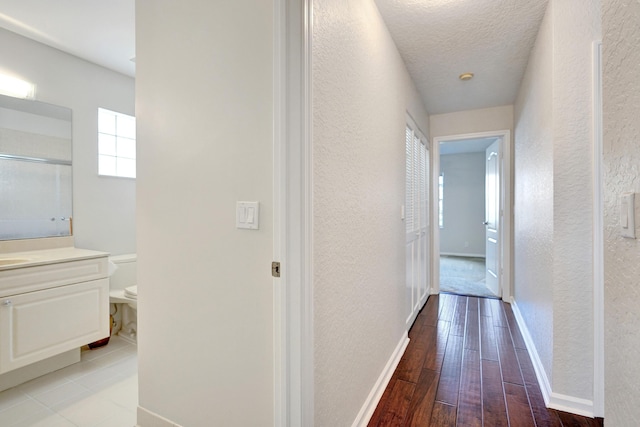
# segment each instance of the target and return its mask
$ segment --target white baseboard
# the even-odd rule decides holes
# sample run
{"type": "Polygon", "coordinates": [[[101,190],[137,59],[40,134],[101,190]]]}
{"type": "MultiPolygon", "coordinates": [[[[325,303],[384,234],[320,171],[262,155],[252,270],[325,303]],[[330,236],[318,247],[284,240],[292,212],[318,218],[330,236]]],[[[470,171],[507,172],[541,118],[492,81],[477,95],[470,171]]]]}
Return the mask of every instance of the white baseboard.
{"type": "Polygon", "coordinates": [[[138,406],[137,411],[137,427],[180,427],[178,424],[174,423],[167,419],[162,417],[159,415],[140,406],[138,406]]]}
{"type": "Polygon", "coordinates": [[[510,303],[519,328],[532,361],[538,382],[540,388],[544,399],[545,405],[549,408],[584,416],[590,417],[594,418],[594,408],[593,401],[556,393],[552,391],[550,382],[540,358],[533,340],[515,300],[510,303]]]}
{"type": "Polygon", "coordinates": [[[441,257],[442,256],[447,256],[464,257],[485,258],[486,258],[485,254],[464,253],[446,252],[440,252],[441,257]]]}
{"type": "Polygon", "coordinates": [[[409,342],[408,333],[404,332],[397,346],[380,375],[361,409],[351,427],[365,427],[370,420],[390,380],[406,349],[409,342]]]}

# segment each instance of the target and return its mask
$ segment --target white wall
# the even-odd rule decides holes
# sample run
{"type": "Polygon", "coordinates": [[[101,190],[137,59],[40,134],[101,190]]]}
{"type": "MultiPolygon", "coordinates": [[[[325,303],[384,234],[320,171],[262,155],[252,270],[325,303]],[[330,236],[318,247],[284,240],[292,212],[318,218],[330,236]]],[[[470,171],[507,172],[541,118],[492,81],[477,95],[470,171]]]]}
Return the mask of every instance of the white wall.
{"type": "Polygon", "coordinates": [[[560,1],[551,0],[516,103],[515,196],[515,298],[543,363],[555,399],[568,405],[573,403],[565,397],[584,399],[585,407],[593,397],[593,363],[592,192],[591,136],[592,118],[592,84],[590,78],[575,79],[576,74],[587,74],[591,69],[592,42],[600,37],[600,2],[596,0],[586,2],[582,0],[560,1]]]}
{"type": "MultiPolygon", "coordinates": [[[[625,427],[640,425],[640,374],[637,363],[640,352],[640,294],[638,290],[638,279],[640,275],[640,240],[620,238],[619,211],[619,196],[625,192],[640,193],[640,183],[638,179],[640,159],[640,84],[637,78],[638,63],[640,63],[640,3],[617,0],[603,0],[604,115],[605,213],[605,365],[605,417],[607,425],[625,427]]],[[[640,203],[636,193],[636,236],[640,231],[640,203]]]]}
{"type": "Polygon", "coordinates": [[[519,92],[515,107],[514,164],[514,284],[513,295],[524,318],[537,349],[540,360],[548,376],[553,372],[553,259],[552,251],[553,243],[553,129],[552,107],[553,55],[552,14],[550,6],[543,19],[519,92]]]}
{"type": "Polygon", "coordinates": [[[405,331],[405,226],[400,219],[400,207],[404,202],[405,157],[404,152],[405,113],[407,109],[428,136],[427,115],[394,44],[373,2],[366,0],[326,0],[314,3],[313,56],[313,101],[314,233],[313,258],[314,266],[315,426],[344,426],[351,425],[405,331]]]}
{"type": "Polygon", "coordinates": [[[430,115],[431,138],[438,137],[491,131],[502,130],[513,130],[513,105],[503,106],[450,113],[430,115]]]}
{"type": "Polygon", "coordinates": [[[73,220],[75,243],[79,247],[110,252],[114,254],[131,253],[136,251],[135,229],[135,180],[116,178],[97,177],[97,108],[102,107],[134,115],[134,79],[106,69],[0,28],[0,73],[9,74],[36,84],[36,100],[59,105],[72,109],[73,122],[73,220]]]}
{"type": "Polygon", "coordinates": [[[444,176],[444,195],[443,199],[444,227],[440,229],[440,250],[441,254],[484,256],[486,248],[485,241],[485,227],[483,223],[485,216],[485,173],[486,165],[484,152],[476,153],[440,155],[440,171],[444,176]]]}
{"type": "Polygon", "coordinates": [[[230,2],[151,0],[136,1],[137,53],[136,107],[138,122],[138,249],[139,401],[138,424],[143,427],[161,425],[160,417],[186,427],[231,426],[267,426],[273,424],[273,326],[271,262],[273,234],[272,227],[273,13],[271,0],[237,0],[230,2]],[[235,229],[235,205],[237,200],[260,201],[260,231],[235,229]]]}

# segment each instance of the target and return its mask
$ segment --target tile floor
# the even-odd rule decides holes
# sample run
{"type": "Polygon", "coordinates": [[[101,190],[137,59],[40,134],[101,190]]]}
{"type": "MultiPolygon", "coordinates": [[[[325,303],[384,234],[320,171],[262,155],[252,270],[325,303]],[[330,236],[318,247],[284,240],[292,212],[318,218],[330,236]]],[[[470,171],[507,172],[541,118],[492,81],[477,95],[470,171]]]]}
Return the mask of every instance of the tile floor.
{"type": "Polygon", "coordinates": [[[93,350],[83,350],[80,362],[0,393],[0,427],[132,427],[136,425],[137,394],[137,347],[117,336],[113,336],[107,346],[93,350]]]}

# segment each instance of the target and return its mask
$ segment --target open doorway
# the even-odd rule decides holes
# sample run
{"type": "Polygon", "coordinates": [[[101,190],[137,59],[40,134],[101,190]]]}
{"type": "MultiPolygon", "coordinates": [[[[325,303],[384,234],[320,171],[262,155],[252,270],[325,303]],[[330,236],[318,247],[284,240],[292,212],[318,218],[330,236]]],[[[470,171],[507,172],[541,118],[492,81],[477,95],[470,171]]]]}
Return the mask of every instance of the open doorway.
{"type": "Polygon", "coordinates": [[[508,151],[509,131],[435,138],[434,143],[434,182],[437,178],[437,188],[434,184],[434,203],[437,199],[434,215],[439,220],[434,225],[433,293],[447,292],[456,294],[510,299],[509,285],[509,220],[510,212],[507,201],[510,169],[508,162],[508,151]]]}

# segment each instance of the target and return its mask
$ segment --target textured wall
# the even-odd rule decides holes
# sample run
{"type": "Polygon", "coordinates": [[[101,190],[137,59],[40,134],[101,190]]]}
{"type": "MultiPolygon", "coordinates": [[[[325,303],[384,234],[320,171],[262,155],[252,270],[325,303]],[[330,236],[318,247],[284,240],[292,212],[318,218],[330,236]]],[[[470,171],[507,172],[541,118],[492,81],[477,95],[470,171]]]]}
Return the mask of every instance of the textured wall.
{"type": "MultiPolygon", "coordinates": [[[[605,218],[605,396],[605,416],[607,425],[623,427],[640,426],[640,371],[637,366],[640,355],[640,293],[638,284],[640,275],[640,241],[621,238],[619,230],[619,196],[625,192],[640,193],[640,86],[637,76],[640,60],[640,1],[603,0],[603,60],[604,64],[603,85],[604,110],[605,218]]],[[[639,201],[636,195],[636,233],[640,232],[638,219],[639,201]]]]}
{"type": "Polygon", "coordinates": [[[592,110],[592,80],[588,78],[575,78],[580,72],[589,77],[592,66],[592,43],[601,38],[601,16],[599,0],[553,0],[554,30],[553,93],[553,117],[554,139],[553,145],[554,201],[554,262],[553,266],[554,282],[554,359],[553,392],[586,399],[593,399],[593,243],[592,132],[593,119],[592,110]]]}
{"type": "Polygon", "coordinates": [[[552,95],[552,3],[550,3],[538,33],[538,37],[531,55],[515,106],[514,193],[514,297],[530,332],[547,375],[551,376],[553,369],[553,259],[551,249],[553,245],[553,140],[552,95]]]}
{"type": "Polygon", "coordinates": [[[440,171],[444,176],[444,196],[443,200],[444,226],[440,231],[440,252],[446,254],[465,254],[473,256],[484,256],[486,247],[484,222],[485,216],[485,156],[484,152],[472,153],[440,155],[440,171]]]}
{"type": "MultiPolygon", "coordinates": [[[[185,427],[234,426],[268,426],[273,424],[273,285],[269,267],[272,257],[273,45],[273,2],[266,0],[235,0],[231,2],[214,2],[203,0],[138,0],[136,4],[137,50],[136,112],[138,116],[138,245],[139,403],[141,407],[185,427]],[[235,228],[236,200],[260,201],[260,230],[240,230],[235,228]]],[[[158,422],[140,423],[143,427],[158,425],[158,422]]]]}
{"type": "Polygon", "coordinates": [[[400,207],[404,202],[404,134],[407,108],[426,134],[427,117],[393,42],[373,2],[368,0],[325,0],[314,3],[313,57],[314,125],[314,242],[315,426],[348,426],[353,422],[405,330],[405,242],[404,225],[400,218],[400,207]]]}
{"type": "Polygon", "coordinates": [[[97,177],[97,108],[102,107],[134,115],[134,79],[109,70],[0,28],[0,72],[20,77],[36,84],[36,100],[59,105],[72,109],[73,127],[73,211],[75,244],[79,247],[110,252],[114,254],[132,253],[136,251],[135,229],[135,213],[136,181],[129,179],[97,177]]]}
{"type": "Polygon", "coordinates": [[[575,79],[576,75],[591,69],[592,42],[600,38],[600,9],[598,0],[585,1],[581,0],[559,1],[550,1],[519,95],[516,109],[515,272],[515,297],[541,358],[554,393],[589,400],[593,399],[593,328],[592,227],[593,217],[591,152],[592,148],[592,84],[589,78],[575,79]]]}
{"type": "Polygon", "coordinates": [[[512,105],[506,105],[504,106],[464,111],[452,113],[431,115],[429,119],[431,128],[431,137],[447,136],[490,131],[503,130],[513,130],[513,124],[514,114],[512,105]]]}

